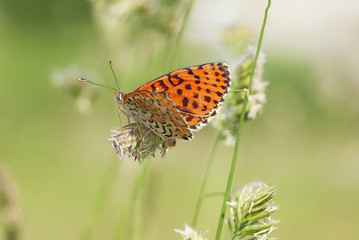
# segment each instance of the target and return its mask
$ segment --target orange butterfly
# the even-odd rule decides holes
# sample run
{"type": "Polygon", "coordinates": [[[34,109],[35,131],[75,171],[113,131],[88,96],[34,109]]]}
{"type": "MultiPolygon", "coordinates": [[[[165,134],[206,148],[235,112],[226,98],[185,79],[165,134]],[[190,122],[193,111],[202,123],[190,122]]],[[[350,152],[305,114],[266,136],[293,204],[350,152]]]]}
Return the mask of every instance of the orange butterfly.
{"type": "MultiPolygon", "coordinates": [[[[126,115],[134,118],[137,124],[142,123],[158,135],[170,146],[176,146],[176,138],[188,140],[193,138],[192,131],[198,129],[207,124],[216,115],[217,111],[221,106],[229,90],[231,81],[228,66],[223,63],[207,63],[199,65],[184,68],[171,72],[153,80],[143,85],[134,91],[129,93],[124,92],[119,89],[115,90],[115,100],[126,115]]],[[[88,81],[83,78],[82,81],[88,81]]]]}

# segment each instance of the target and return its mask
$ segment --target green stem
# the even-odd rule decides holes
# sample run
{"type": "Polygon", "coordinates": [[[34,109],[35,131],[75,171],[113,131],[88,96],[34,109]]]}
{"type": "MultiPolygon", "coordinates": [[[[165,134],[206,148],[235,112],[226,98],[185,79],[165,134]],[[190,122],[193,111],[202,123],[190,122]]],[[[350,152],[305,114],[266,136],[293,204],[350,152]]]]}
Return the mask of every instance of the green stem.
{"type": "Polygon", "coordinates": [[[145,161],[140,173],[137,178],[136,182],[132,188],[133,189],[132,193],[127,201],[127,203],[123,208],[122,215],[119,221],[117,230],[114,239],[118,239],[120,240],[124,239],[128,239],[127,235],[127,231],[130,225],[130,221],[128,220],[132,218],[130,217],[134,210],[135,205],[136,201],[137,203],[138,197],[143,188],[144,182],[146,178],[145,177],[148,169],[149,161],[145,161]]]}
{"type": "Polygon", "coordinates": [[[139,193],[137,197],[136,198],[138,199],[134,199],[132,200],[137,201],[137,208],[133,215],[134,216],[133,225],[133,226],[137,226],[133,230],[132,236],[132,240],[139,240],[144,239],[143,235],[145,227],[145,215],[146,205],[148,201],[148,181],[145,179],[148,178],[146,173],[148,168],[149,164],[147,160],[144,164],[145,164],[144,168],[137,186],[135,187],[140,188],[141,188],[139,193]]]}
{"type": "Polygon", "coordinates": [[[92,235],[94,226],[96,222],[103,210],[105,203],[108,198],[111,189],[115,181],[115,179],[117,175],[118,169],[117,164],[118,166],[118,159],[113,158],[109,164],[108,163],[107,169],[106,169],[100,186],[96,194],[93,205],[92,212],[88,225],[82,237],[83,240],[88,240],[92,239],[92,235]]]}
{"type": "Polygon", "coordinates": [[[176,49],[177,48],[179,43],[182,39],[184,31],[187,25],[190,13],[194,4],[195,0],[189,0],[188,4],[185,10],[185,13],[181,27],[176,38],[176,41],[174,45],[176,49]]]}
{"type": "Polygon", "coordinates": [[[202,195],[207,198],[208,197],[223,196],[224,196],[224,192],[211,192],[213,193],[209,193],[202,195]]]}
{"type": "MultiPolygon", "coordinates": [[[[246,107],[248,102],[248,95],[245,95],[243,106],[241,114],[237,133],[235,146],[230,171],[228,178],[227,183],[225,194],[222,205],[222,207],[218,224],[216,236],[216,240],[220,239],[221,232],[224,220],[227,204],[226,204],[228,200],[233,180],[234,173],[236,165],[239,148],[240,136],[241,136],[244,119],[246,111],[246,107]]],[[[268,11],[271,4],[271,0],[269,0],[266,8],[261,30],[258,43],[256,54],[253,65],[252,66],[250,78],[248,88],[249,94],[251,91],[253,76],[255,71],[256,65],[261,47],[264,31],[267,19],[268,11]]]]}
{"type": "Polygon", "coordinates": [[[168,66],[168,67],[172,68],[175,60],[178,59],[179,52],[180,50],[180,46],[179,46],[183,38],[184,32],[187,26],[189,17],[194,4],[195,0],[189,0],[186,4],[184,11],[183,21],[181,23],[179,30],[177,34],[173,35],[173,39],[170,40],[167,47],[166,47],[164,52],[165,56],[165,62],[168,66]]]}
{"type": "Polygon", "coordinates": [[[204,193],[208,184],[208,182],[209,174],[212,168],[214,157],[214,155],[221,139],[222,134],[222,130],[221,130],[216,139],[211,151],[208,163],[206,168],[204,177],[202,181],[202,184],[200,189],[199,196],[197,201],[195,210],[194,215],[192,219],[192,224],[190,225],[194,228],[195,228],[198,220],[198,218],[203,201],[204,197],[205,197],[204,193]]]}

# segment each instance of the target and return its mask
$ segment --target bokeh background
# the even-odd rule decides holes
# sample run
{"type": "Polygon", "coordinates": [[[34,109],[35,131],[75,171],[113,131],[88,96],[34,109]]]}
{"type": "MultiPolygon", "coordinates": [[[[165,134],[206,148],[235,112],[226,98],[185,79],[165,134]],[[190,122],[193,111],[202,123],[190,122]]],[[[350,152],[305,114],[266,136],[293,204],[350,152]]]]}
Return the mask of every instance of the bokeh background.
{"type": "MultiPolygon", "coordinates": [[[[256,44],[263,17],[266,1],[227,0],[223,1],[195,0],[187,19],[186,14],[187,1],[151,0],[144,1],[54,0],[18,1],[0,0],[0,157],[2,177],[6,175],[5,188],[11,199],[12,210],[1,208],[2,222],[0,239],[5,239],[9,224],[19,230],[19,239],[116,239],[181,239],[174,229],[183,229],[185,222],[190,224],[204,171],[217,132],[211,125],[198,132],[192,142],[179,141],[176,147],[170,150],[165,158],[150,158],[145,166],[129,160],[118,160],[107,139],[119,123],[112,90],[75,82],[78,77],[86,77],[99,83],[116,86],[107,61],[111,59],[122,89],[129,91],[154,78],[177,68],[213,61],[235,62],[247,45],[256,44]],[[136,184],[142,175],[144,179],[141,185],[136,184]]],[[[272,235],[280,239],[354,239],[358,225],[359,203],[359,44],[359,2],[354,0],[334,1],[292,1],[278,0],[272,2],[262,49],[267,55],[263,79],[269,82],[266,92],[267,102],[261,115],[245,125],[240,147],[239,161],[233,186],[237,188],[256,179],[277,186],[278,192],[275,201],[281,207],[274,217],[281,221],[272,235]]],[[[208,192],[224,192],[233,149],[222,144],[216,154],[215,166],[210,179],[208,192]]],[[[222,200],[219,196],[206,199],[202,209],[197,229],[201,232],[208,230],[209,239],[214,239],[222,200]]],[[[222,237],[228,239],[228,231],[224,225],[222,237]]]]}

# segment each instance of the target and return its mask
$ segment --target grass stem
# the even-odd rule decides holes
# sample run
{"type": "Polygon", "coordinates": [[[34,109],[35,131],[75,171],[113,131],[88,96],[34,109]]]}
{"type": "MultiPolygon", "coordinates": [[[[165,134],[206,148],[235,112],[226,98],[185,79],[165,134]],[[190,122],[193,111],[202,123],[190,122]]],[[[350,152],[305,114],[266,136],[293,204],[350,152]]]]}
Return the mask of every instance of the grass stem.
{"type": "Polygon", "coordinates": [[[95,197],[93,205],[90,219],[86,229],[82,237],[82,240],[88,240],[92,239],[93,230],[97,220],[103,211],[105,204],[111,189],[114,183],[119,169],[117,165],[118,165],[118,159],[114,157],[108,165],[103,175],[103,178],[95,197]]]}
{"type": "MultiPolygon", "coordinates": [[[[226,189],[225,194],[223,201],[221,210],[215,239],[218,240],[220,239],[221,232],[223,224],[228,201],[230,192],[232,185],[234,174],[238,156],[239,148],[240,137],[241,135],[246,111],[246,107],[248,102],[248,96],[246,93],[245,97],[238,127],[235,146],[230,170],[228,177],[226,189]]],[[[264,31],[267,19],[269,9],[271,4],[271,0],[268,0],[268,3],[265,12],[257,48],[254,62],[251,71],[249,83],[248,88],[249,94],[251,91],[252,82],[256,66],[256,65],[261,47],[264,31]]]]}
{"type": "Polygon", "coordinates": [[[216,151],[222,136],[222,132],[221,130],[217,137],[211,151],[210,155],[202,182],[198,198],[196,205],[195,211],[192,220],[192,224],[190,225],[194,228],[195,228],[197,223],[200,211],[205,196],[204,192],[205,193],[208,183],[209,174],[210,174],[212,168],[214,157],[216,151]]]}
{"type": "Polygon", "coordinates": [[[146,160],[148,161],[144,161],[141,171],[137,177],[136,182],[135,182],[133,187],[132,188],[132,192],[127,202],[123,208],[122,214],[119,220],[118,226],[114,239],[122,240],[123,239],[129,239],[128,234],[128,230],[132,224],[131,225],[132,222],[128,220],[133,218],[130,217],[133,213],[136,205],[139,201],[137,201],[139,196],[143,190],[148,168],[150,161],[146,160]]]}

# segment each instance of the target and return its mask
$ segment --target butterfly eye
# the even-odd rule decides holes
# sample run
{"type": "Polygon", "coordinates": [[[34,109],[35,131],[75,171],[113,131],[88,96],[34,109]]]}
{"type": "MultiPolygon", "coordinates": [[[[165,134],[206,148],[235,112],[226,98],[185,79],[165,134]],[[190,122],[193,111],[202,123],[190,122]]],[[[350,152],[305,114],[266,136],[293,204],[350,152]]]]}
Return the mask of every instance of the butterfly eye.
{"type": "Polygon", "coordinates": [[[114,94],[114,100],[119,103],[121,102],[121,94],[122,96],[121,92],[116,90],[114,94]]]}
{"type": "Polygon", "coordinates": [[[121,100],[122,95],[121,92],[117,92],[116,95],[116,100],[120,102],[121,100]]]}

